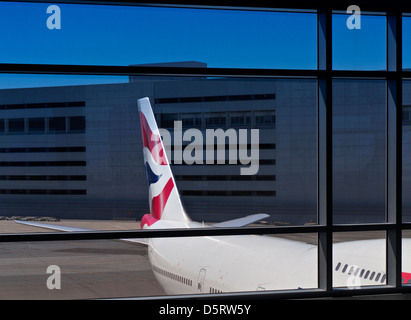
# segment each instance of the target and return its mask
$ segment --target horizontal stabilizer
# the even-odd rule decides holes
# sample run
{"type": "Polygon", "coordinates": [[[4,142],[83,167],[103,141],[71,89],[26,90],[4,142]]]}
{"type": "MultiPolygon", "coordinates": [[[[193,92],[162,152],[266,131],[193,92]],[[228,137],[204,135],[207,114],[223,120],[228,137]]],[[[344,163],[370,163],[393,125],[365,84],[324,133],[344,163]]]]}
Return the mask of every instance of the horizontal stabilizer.
{"type": "Polygon", "coordinates": [[[222,227],[242,227],[261,220],[270,217],[268,216],[270,215],[261,213],[259,214],[255,214],[240,218],[227,221],[219,223],[213,225],[213,227],[221,228],[222,227]]]}
{"type": "MultiPolygon", "coordinates": [[[[67,232],[78,232],[97,231],[101,231],[101,230],[73,227],[54,224],[39,223],[26,221],[17,220],[13,220],[17,223],[21,224],[26,225],[43,228],[60,231],[67,232]]],[[[140,238],[130,239],[132,238],[128,239],[119,239],[119,240],[127,242],[138,243],[142,244],[147,245],[148,243],[147,239],[140,238]]]]}
{"type": "Polygon", "coordinates": [[[97,230],[82,228],[72,227],[59,225],[51,224],[40,223],[25,221],[17,220],[13,220],[17,223],[31,226],[43,228],[60,231],[68,232],[72,232],[91,231],[95,231],[97,230]]]}

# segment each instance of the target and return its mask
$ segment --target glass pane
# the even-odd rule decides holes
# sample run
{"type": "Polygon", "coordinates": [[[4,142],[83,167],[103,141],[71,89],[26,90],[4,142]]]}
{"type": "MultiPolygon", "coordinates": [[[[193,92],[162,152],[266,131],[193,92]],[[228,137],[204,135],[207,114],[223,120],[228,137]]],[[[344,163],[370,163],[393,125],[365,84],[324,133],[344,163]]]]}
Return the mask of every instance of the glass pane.
{"type": "Polygon", "coordinates": [[[45,131],[45,118],[29,118],[28,121],[28,131],[31,133],[35,132],[44,133],[45,131]]]}
{"type": "Polygon", "coordinates": [[[386,139],[386,82],[381,80],[333,80],[333,197],[334,223],[362,223],[385,222],[385,193],[386,139]]]}
{"type": "Polygon", "coordinates": [[[411,283],[411,231],[409,230],[404,230],[402,234],[402,282],[405,286],[407,284],[410,285],[411,283]]]}
{"type": "Polygon", "coordinates": [[[361,14],[361,16],[356,18],[359,29],[355,28],[351,29],[346,25],[351,23],[355,24],[354,16],[349,14],[333,14],[332,31],[332,36],[333,56],[332,54],[333,69],[340,70],[386,70],[386,17],[361,14]]]}
{"type": "Polygon", "coordinates": [[[0,289],[0,300],[45,300],[78,299],[113,298],[143,296],[164,295],[164,291],[156,280],[148,260],[146,246],[139,244],[130,244],[117,241],[62,241],[1,243],[0,248],[0,270],[2,285],[0,289]]]}
{"type": "Polygon", "coordinates": [[[85,130],[85,117],[83,116],[74,116],[69,118],[69,131],[72,132],[84,132],[85,130]]]}
{"type": "MultiPolygon", "coordinates": [[[[96,76],[92,75],[88,76],[68,75],[49,75],[27,74],[0,74],[0,89],[27,88],[49,87],[64,86],[86,85],[99,84],[128,83],[129,81],[129,76],[96,76]]],[[[15,106],[8,106],[7,109],[28,108],[35,108],[37,103],[29,103],[29,105],[15,106]]],[[[66,107],[67,105],[60,102],[53,102],[55,103],[43,107],[66,107]]],[[[5,105],[0,105],[0,109],[6,109],[5,105]]]]}
{"type": "Polygon", "coordinates": [[[402,204],[403,222],[411,222],[411,81],[407,80],[403,80],[403,95],[402,118],[402,204]]]}
{"type": "Polygon", "coordinates": [[[232,10],[174,8],[132,6],[82,5],[77,4],[23,3],[2,2],[0,13],[0,29],[9,31],[0,34],[0,41],[7,50],[0,51],[0,63],[58,64],[107,65],[139,65],[144,64],[177,66],[240,68],[257,68],[316,69],[317,38],[316,13],[299,13],[232,10]]]}
{"type": "MultiPolygon", "coordinates": [[[[193,218],[209,221],[221,221],[231,216],[232,218],[256,212],[263,212],[269,214],[272,223],[285,224],[317,223],[316,162],[316,81],[285,79],[268,80],[226,79],[222,78],[181,82],[177,81],[160,83],[156,87],[156,108],[161,114],[161,124],[163,128],[169,128],[177,121],[185,121],[185,114],[191,116],[193,112],[201,112],[204,118],[203,139],[200,144],[201,159],[194,159],[194,154],[190,153],[192,161],[186,161],[184,150],[188,150],[201,141],[188,135],[188,131],[182,132],[182,149],[175,149],[168,157],[174,163],[173,170],[177,177],[177,183],[187,211],[194,214],[193,218]],[[256,169],[255,173],[242,175],[240,169],[240,153],[235,153],[238,157],[234,162],[230,162],[229,146],[234,144],[231,139],[226,138],[225,143],[215,139],[214,148],[206,136],[207,130],[214,132],[220,130],[226,133],[233,129],[239,140],[241,131],[250,133],[250,129],[257,129],[259,139],[258,164],[249,169],[256,169]],[[210,162],[206,163],[207,150],[203,142],[214,152],[210,162]],[[171,120],[164,122],[164,116],[168,116],[170,111],[177,112],[171,120]],[[182,160],[176,160],[176,150],[182,150],[180,156],[182,160]],[[180,96],[177,92],[183,92],[189,87],[192,91],[180,96]],[[219,147],[224,150],[223,155],[219,155],[219,147]],[[206,216],[199,214],[205,212],[206,216]]],[[[247,148],[248,157],[252,156],[250,148],[250,134],[244,147],[240,146],[239,150],[247,148]]],[[[171,138],[177,139],[173,132],[171,138]]]]}
{"type": "Polygon", "coordinates": [[[187,113],[181,115],[182,127],[185,128],[197,128],[202,129],[202,114],[200,113],[195,113],[193,114],[187,113]]]}
{"type": "Polygon", "coordinates": [[[230,121],[229,123],[232,128],[239,127],[250,126],[251,124],[251,112],[245,112],[239,113],[231,113],[230,116],[230,121]]]}
{"type": "MultiPolygon", "coordinates": [[[[134,79],[125,78],[132,82],[122,83],[125,77],[107,77],[116,83],[110,84],[104,77],[76,76],[60,76],[53,87],[48,75],[32,77],[10,75],[14,88],[2,88],[0,98],[0,121],[6,119],[6,131],[0,135],[0,210],[2,216],[47,217],[62,219],[124,219],[138,221],[151,209],[142,148],[137,99],[149,96],[160,128],[167,129],[171,140],[164,142],[179,191],[189,216],[195,221],[220,222],[258,213],[266,213],[270,224],[292,224],[317,223],[317,89],[315,80],[285,79],[176,78],[172,79],[157,77],[134,79]],[[17,135],[9,133],[7,121],[19,117],[29,128],[17,135]],[[180,140],[174,128],[179,121],[182,129],[180,140]],[[207,134],[210,130],[215,135],[207,142],[207,134]],[[209,144],[211,157],[206,159],[209,144]],[[23,87],[17,88],[19,78],[23,87]]],[[[1,75],[5,84],[9,75],[1,75]]]]}
{"type": "Polygon", "coordinates": [[[48,126],[49,132],[58,133],[65,133],[66,131],[66,117],[52,117],[48,119],[48,126]]]}
{"type": "Polygon", "coordinates": [[[170,129],[174,127],[174,122],[177,121],[178,121],[178,115],[177,113],[174,113],[170,114],[161,114],[161,127],[166,128],[170,128],[170,129]]]}
{"type": "Polygon", "coordinates": [[[17,118],[15,119],[9,119],[8,122],[8,132],[11,133],[24,133],[25,129],[25,122],[24,118],[17,118]]]}
{"type": "Polygon", "coordinates": [[[359,289],[370,286],[380,286],[386,284],[386,245],[385,232],[356,232],[334,233],[333,238],[333,286],[351,289],[359,289]]]}
{"type": "Polygon", "coordinates": [[[2,243],[0,247],[0,271],[2,283],[0,290],[0,299],[28,300],[86,299],[158,296],[169,294],[217,294],[225,292],[263,291],[289,289],[308,289],[317,288],[317,251],[316,236],[309,234],[295,234],[278,237],[270,236],[240,236],[209,238],[202,237],[153,239],[150,248],[155,246],[156,250],[149,249],[143,244],[109,240],[23,242],[2,243]],[[173,262],[176,257],[179,261],[177,265],[173,262]],[[296,255],[300,258],[298,263],[295,259],[296,255]],[[207,241],[211,242],[212,246],[207,246],[207,241]],[[282,254],[287,247],[287,255],[282,254]],[[215,247],[217,238],[219,246],[215,247]]]}
{"type": "Polygon", "coordinates": [[[403,69],[408,69],[408,72],[411,67],[411,40],[410,42],[411,36],[411,17],[409,16],[403,16],[402,19],[402,39],[403,69]]]}
{"type": "Polygon", "coordinates": [[[225,128],[226,126],[226,113],[221,113],[209,113],[205,115],[206,123],[207,128],[214,128],[212,127],[221,128],[225,128]]]}

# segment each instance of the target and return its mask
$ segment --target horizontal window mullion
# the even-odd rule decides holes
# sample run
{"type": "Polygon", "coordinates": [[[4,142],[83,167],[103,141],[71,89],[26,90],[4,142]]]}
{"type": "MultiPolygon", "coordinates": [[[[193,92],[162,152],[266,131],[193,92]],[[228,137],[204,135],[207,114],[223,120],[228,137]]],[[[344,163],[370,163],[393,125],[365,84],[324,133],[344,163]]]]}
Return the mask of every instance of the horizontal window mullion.
{"type": "Polygon", "coordinates": [[[411,77],[411,71],[382,71],[378,70],[374,71],[348,70],[337,70],[285,69],[262,69],[220,68],[203,68],[181,67],[143,66],[124,66],[68,65],[22,64],[14,64],[0,63],[0,73],[40,74],[99,75],[110,75],[127,76],[131,75],[138,76],[187,76],[202,77],[209,76],[215,77],[219,76],[230,77],[304,77],[312,78],[330,76],[334,77],[363,78],[382,78],[411,77]]]}
{"type": "Polygon", "coordinates": [[[103,240],[114,239],[137,238],[153,238],[176,237],[220,236],[243,235],[257,234],[290,233],[302,233],[300,232],[312,233],[319,232],[323,227],[316,226],[300,227],[259,227],[237,228],[203,228],[181,229],[167,229],[145,230],[110,231],[96,231],[74,232],[27,233],[0,234],[0,242],[35,241],[47,241],[70,240],[103,240]]]}
{"type": "MultiPolygon", "coordinates": [[[[59,232],[43,233],[28,233],[0,234],[0,242],[33,241],[81,240],[101,240],[114,239],[137,238],[152,238],[175,237],[223,236],[263,234],[269,235],[282,234],[334,232],[371,231],[390,230],[395,227],[395,224],[365,224],[361,225],[344,225],[329,227],[316,225],[312,226],[297,226],[275,227],[255,227],[233,228],[203,228],[181,229],[134,230],[120,231],[107,231],[73,232],[63,233],[59,232]]],[[[408,225],[403,227],[411,229],[411,225],[408,225]]]]}
{"type": "MultiPolygon", "coordinates": [[[[403,286],[400,288],[396,288],[389,286],[372,286],[370,287],[363,287],[360,289],[336,289],[329,292],[319,289],[308,289],[300,290],[302,289],[271,291],[259,291],[258,294],[247,292],[227,292],[217,295],[203,294],[205,293],[197,294],[175,295],[161,296],[157,296],[156,299],[163,300],[178,300],[203,299],[224,300],[231,298],[242,299],[257,299],[268,299],[273,300],[280,299],[278,300],[291,299],[317,299],[334,297],[332,298],[356,297],[372,295],[384,297],[384,295],[401,294],[407,294],[411,293],[411,286],[403,286]]],[[[145,300],[147,297],[132,297],[132,299],[139,300],[145,300]]]]}
{"type": "MultiPolygon", "coordinates": [[[[312,11],[322,9],[328,9],[346,11],[348,6],[346,1],[331,1],[327,0],[307,1],[295,1],[284,0],[276,1],[271,4],[264,1],[253,2],[251,6],[246,3],[231,1],[220,1],[218,5],[214,2],[209,2],[205,1],[200,4],[195,1],[174,1],[170,3],[166,3],[163,1],[152,1],[145,3],[135,0],[125,0],[113,2],[112,0],[84,0],[80,3],[87,5],[102,5],[125,6],[165,7],[170,8],[185,8],[208,9],[251,10],[276,11],[280,9],[282,12],[295,11],[299,12],[307,10],[312,11]]],[[[411,5],[401,2],[373,2],[367,1],[365,2],[359,1],[358,4],[364,12],[369,11],[373,12],[388,11],[398,11],[407,12],[411,11],[411,5]]],[[[26,2],[43,3],[51,3],[55,4],[62,3],[68,3],[71,1],[63,0],[26,0],[26,2]]]]}
{"type": "Polygon", "coordinates": [[[70,65],[32,64],[18,64],[0,63],[0,73],[23,73],[52,74],[71,74],[104,75],[122,75],[126,76],[131,75],[158,76],[197,76],[201,77],[208,76],[257,76],[261,77],[280,76],[290,76],[317,77],[318,70],[271,69],[253,69],[249,68],[245,69],[237,68],[206,68],[184,67],[143,66],[116,66],[94,65],[70,65]]]}

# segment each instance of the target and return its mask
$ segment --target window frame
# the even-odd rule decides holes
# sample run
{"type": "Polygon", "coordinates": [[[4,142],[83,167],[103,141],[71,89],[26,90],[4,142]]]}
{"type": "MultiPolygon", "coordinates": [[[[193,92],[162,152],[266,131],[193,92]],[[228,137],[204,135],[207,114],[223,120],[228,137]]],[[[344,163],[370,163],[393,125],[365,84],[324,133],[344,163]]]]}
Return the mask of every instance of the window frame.
{"type": "MultiPolygon", "coordinates": [[[[214,68],[207,68],[148,66],[108,66],[24,64],[0,64],[0,73],[49,74],[71,74],[115,75],[132,76],[217,77],[276,78],[281,77],[317,79],[318,96],[317,115],[317,156],[318,199],[317,204],[318,224],[305,226],[258,227],[172,230],[107,231],[30,234],[26,233],[10,234],[0,234],[0,242],[115,239],[122,238],[147,238],[246,235],[255,234],[316,233],[318,237],[318,288],[310,290],[270,291],[225,293],[217,296],[208,294],[179,296],[164,296],[163,299],[191,299],[211,297],[217,299],[237,297],[246,298],[268,298],[273,299],[331,297],[374,294],[411,293],[411,286],[401,285],[401,262],[402,234],[403,230],[411,230],[411,223],[403,223],[401,207],[402,151],[401,147],[402,137],[401,130],[402,120],[402,82],[404,78],[411,78],[411,72],[402,70],[402,14],[411,11],[411,5],[393,1],[386,5],[365,1],[356,1],[363,11],[385,12],[387,17],[387,68],[383,71],[368,71],[332,70],[331,26],[333,10],[346,10],[347,3],[342,1],[277,1],[274,8],[269,8],[266,3],[254,2],[252,8],[246,8],[224,0],[220,5],[173,4],[151,3],[143,6],[206,8],[230,10],[262,10],[271,11],[306,10],[317,13],[317,70],[214,68]],[[368,78],[377,78],[387,80],[387,89],[386,204],[386,223],[337,225],[333,223],[332,192],[332,79],[341,77],[357,79],[368,78]],[[387,285],[351,290],[333,289],[333,233],[349,231],[386,231],[386,267],[387,285]]],[[[124,1],[114,4],[110,1],[82,1],[82,4],[140,5],[134,1],[124,1]]],[[[67,3],[63,0],[57,0],[52,3],[67,3]]],[[[43,3],[48,1],[28,0],[43,3]]]]}

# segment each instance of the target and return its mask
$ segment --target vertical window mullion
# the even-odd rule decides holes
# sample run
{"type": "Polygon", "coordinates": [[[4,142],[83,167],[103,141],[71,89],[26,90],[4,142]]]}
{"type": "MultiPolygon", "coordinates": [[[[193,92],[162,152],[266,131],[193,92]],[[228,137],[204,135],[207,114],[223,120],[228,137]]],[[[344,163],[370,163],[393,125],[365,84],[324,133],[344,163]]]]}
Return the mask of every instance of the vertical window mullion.
{"type": "Polygon", "coordinates": [[[387,79],[387,133],[386,150],[387,154],[386,159],[386,222],[395,226],[387,231],[386,259],[387,277],[387,285],[401,288],[402,246],[402,230],[401,226],[402,222],[401,204],[402,154],[402,126],[401,122],[402,112],[402,80],[401,76],[402,66],[402,17],[401,13],[387,14],[387,70],[393,72],[393,77],[387,79]]]}
{"type": "Polygon", "coordinates": [[[332,55],[331,39],[332,11],[328,9],[319,11],[317,16],[318,40],[318,70],[325,70],[325,76],[319,78],[317,83],[318,89],[318,121],[317,125],[318,165],[317,171],[318,179],[318,224],[326,227],[324,231],[318,233],[318,288],[331,293],[333,287],[332,272],[333,274],[332,261],[332,167],[332,75],[332,63],[331,59],[332,55]]]}

